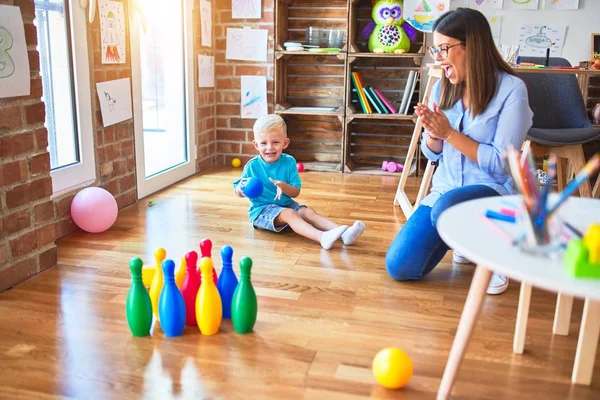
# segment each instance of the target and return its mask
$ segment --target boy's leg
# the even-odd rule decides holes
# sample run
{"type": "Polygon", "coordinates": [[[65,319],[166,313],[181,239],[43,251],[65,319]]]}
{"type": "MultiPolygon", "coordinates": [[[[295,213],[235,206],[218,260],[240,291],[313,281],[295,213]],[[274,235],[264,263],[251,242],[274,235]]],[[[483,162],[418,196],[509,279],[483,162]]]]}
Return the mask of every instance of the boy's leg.
{"type": "Polygon", "coordinates": [[[339,226],[339,225],[330,220],[325,217],[318,214],[313,208],[303,207],[298,210],[298,214],[307,222],[316,228],[323,231],[327,231],[335,228],[339,226]]]}
{"type": "Polygon", "coordinates": [[[346,225],[338,226],[328,230],[324,231],[318,229],[303,219],[303,218],[296,210],[289,208],[285,208],[275,219],[275,225],[279,226],[287,224],[291,227],[293,231],[303,236],[313,240],[319,242],[323,248],[330,249],[333,245],[335,241],[339,239],[344,232],[348,228],[346,225]]]}

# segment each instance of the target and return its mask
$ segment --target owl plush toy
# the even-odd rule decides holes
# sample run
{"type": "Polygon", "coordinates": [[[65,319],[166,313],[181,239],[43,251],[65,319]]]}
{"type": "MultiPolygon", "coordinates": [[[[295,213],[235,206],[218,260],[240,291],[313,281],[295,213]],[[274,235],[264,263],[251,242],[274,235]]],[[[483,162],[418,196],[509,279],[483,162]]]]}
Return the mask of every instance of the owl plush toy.
{"type": "Polygon", "coordinates": [[[369,51],[377,53],[404,53],[409,51],[411,41],[416,39],[416,30],[406,22],[403,17],[403,2],[399,0],[380,0],[375,3],[371,14],[374,22],[370,22],[363,30],[362,34],[364,39],[368,41],[369,51]]]}

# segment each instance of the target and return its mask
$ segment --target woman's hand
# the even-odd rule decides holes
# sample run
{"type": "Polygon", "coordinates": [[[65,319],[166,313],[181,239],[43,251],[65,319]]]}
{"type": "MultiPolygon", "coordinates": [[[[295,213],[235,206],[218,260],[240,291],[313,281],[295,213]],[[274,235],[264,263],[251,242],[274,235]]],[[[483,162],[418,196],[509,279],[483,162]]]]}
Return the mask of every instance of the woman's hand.
{"type": "Polygon", "coordinates": [[[444,140],[450,136],[453,130],[446,116],[435,103],[433,106],[433,111],[429,109],[426,105],[419,103],[415,108],[415,112],[420,119],[423,125],[433,139],[444,140]]]}

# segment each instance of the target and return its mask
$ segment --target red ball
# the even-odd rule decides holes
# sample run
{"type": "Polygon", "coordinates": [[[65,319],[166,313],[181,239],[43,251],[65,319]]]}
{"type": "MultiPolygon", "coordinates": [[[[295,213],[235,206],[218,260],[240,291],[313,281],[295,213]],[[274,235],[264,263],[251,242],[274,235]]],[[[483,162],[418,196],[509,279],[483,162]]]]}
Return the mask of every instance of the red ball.
{"type": "Polygon", "coordinates": [[[303,172],[304,170],[304,164],[300,162],[298,162],[297,165],[298,172],[303,172]]]}

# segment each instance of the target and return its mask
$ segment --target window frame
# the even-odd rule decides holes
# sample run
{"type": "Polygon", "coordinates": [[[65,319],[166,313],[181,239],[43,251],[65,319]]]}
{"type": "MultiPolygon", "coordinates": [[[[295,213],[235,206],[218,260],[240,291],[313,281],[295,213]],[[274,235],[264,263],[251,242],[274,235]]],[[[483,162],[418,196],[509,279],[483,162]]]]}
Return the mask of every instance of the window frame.
{"type": "Polygon", "coordinates": [[[64,0],[67,6],[68,18],[67,36],[69,40],[69,51],[71,55],[73,84],[74,107],[73,114],[77,132],[76,142],[79,149],[79,161],[50,171],[53,189],[53,198],[75,188],[87,185],[96,181],[96,170],[94,144],[94,128],[92,116],[90,69],[87,36],[87,17],[85,9],[80,7],[77,0],[64,0]]]}

